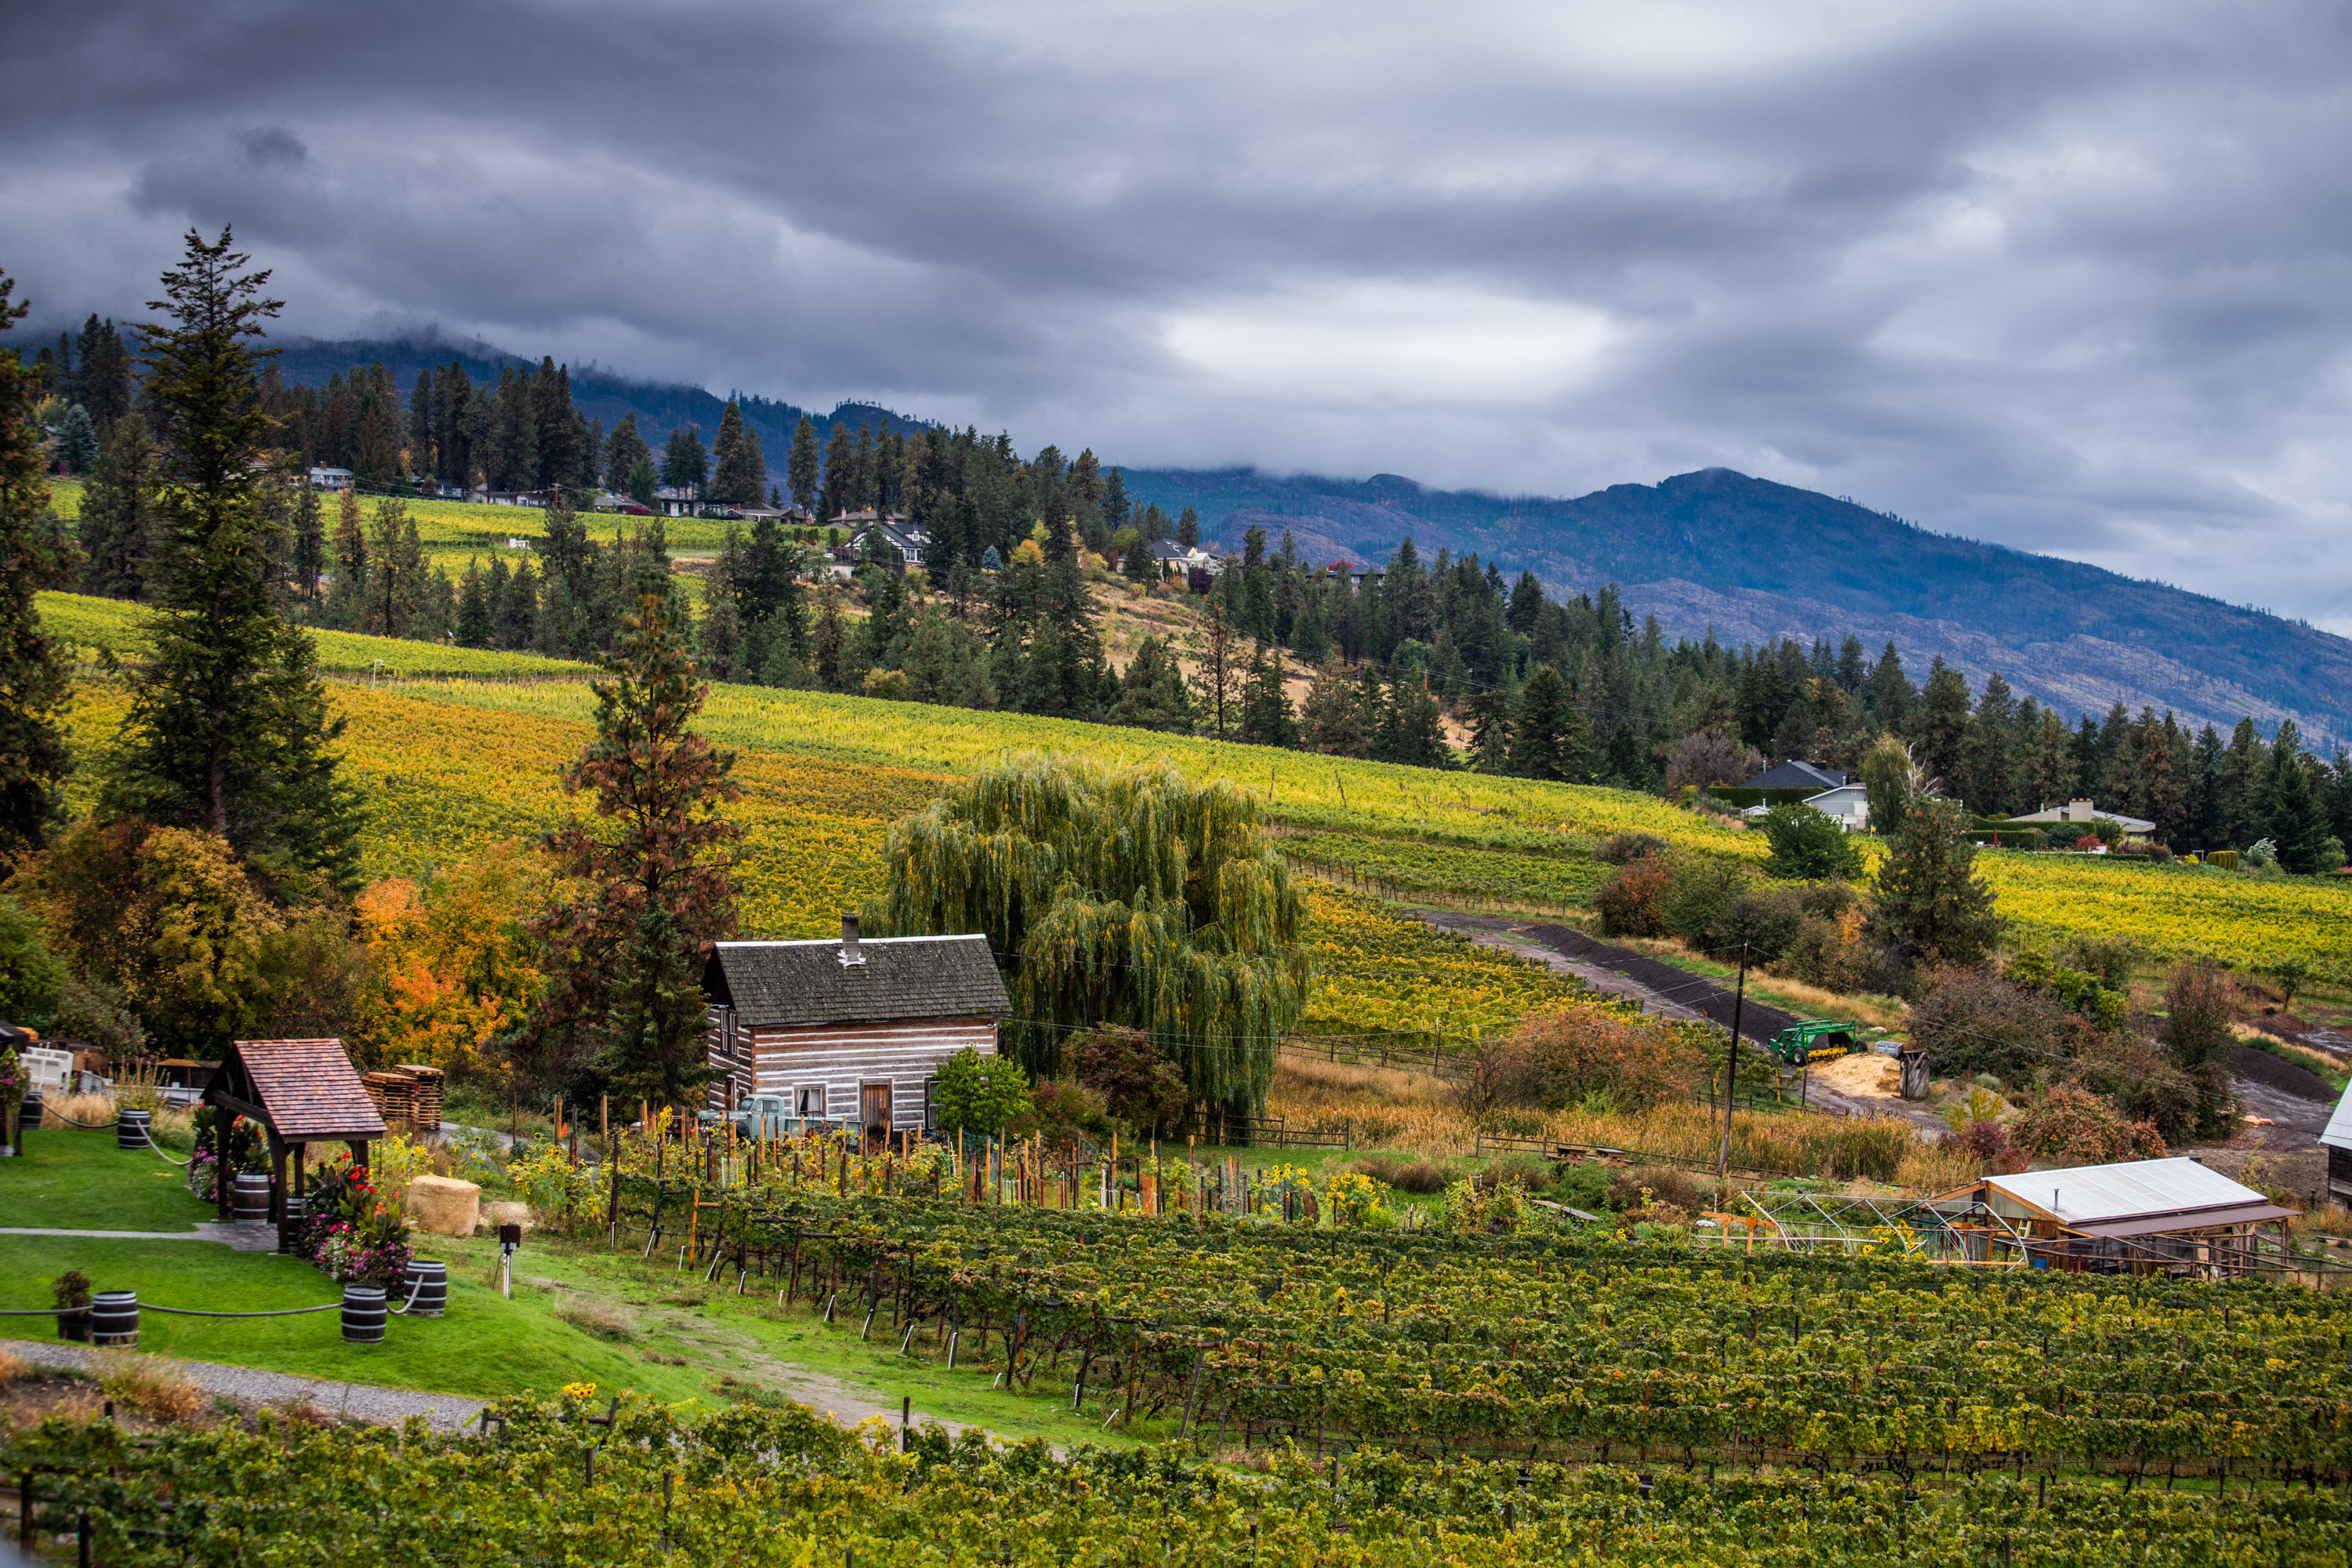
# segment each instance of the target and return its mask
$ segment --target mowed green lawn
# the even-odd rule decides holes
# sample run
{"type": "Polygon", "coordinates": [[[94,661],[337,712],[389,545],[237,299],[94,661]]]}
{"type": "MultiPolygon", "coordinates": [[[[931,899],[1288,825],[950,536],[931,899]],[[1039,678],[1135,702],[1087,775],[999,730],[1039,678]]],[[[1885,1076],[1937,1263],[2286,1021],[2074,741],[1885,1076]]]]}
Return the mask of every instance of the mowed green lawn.
{"type": "Polygon", "coordinates": [[[215,1211],[186,1190],[185,1169],[149,1151],[120,1151],[111,1126],[105,1130],[50,1129],[26,1131],[25,1158],[0,1161],[0,1226],[184,1232],[199,1222],[216,1218],[215,1211]]]}

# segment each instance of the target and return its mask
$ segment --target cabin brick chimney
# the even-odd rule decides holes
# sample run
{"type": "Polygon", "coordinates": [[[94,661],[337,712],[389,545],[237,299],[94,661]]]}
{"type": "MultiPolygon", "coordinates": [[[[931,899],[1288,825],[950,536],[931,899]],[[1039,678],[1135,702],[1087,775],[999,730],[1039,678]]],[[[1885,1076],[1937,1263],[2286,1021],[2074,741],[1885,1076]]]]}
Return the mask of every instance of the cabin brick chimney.
{"type": "Polygon", "coordinates": [[[859,949],[859,923],[857,915],[845,912],[842,919],[842,929],[839,962],[844,966],[862,966],[866,962],[859,949]]]}

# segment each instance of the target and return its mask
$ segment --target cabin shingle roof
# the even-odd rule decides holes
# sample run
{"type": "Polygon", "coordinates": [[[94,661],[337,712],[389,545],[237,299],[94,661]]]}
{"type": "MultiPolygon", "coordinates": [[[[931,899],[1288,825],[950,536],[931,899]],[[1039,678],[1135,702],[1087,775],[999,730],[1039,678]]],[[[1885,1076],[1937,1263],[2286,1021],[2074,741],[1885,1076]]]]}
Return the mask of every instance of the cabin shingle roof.
{"type": "Polygon", "coordinates": [[[834,940],[719,943],[706,968],[703,987],[714,1005],[734,1006],[740,1023],[754,1028],[977,1016],[1002,1016],[1010,1012],[1009,999],[983,934],[961,935],[863,939],[858,944],[863,964],[841,963],[842,942],[834,940]]]}

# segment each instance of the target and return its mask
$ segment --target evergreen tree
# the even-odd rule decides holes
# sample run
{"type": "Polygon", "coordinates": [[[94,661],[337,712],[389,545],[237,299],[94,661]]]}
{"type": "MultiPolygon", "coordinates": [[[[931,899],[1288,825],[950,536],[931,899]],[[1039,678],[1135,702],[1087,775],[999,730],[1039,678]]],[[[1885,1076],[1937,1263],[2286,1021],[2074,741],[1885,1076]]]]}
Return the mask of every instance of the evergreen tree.
{"type": "Polygon", "coordinates": [[[606,439],[604,447],[604,483],[606,489],[618,494],[633,494],[633,477],[640,461],[646,465],[648,478],[653,474],[652,453],[638,426],[635,412],[632,408],[614,426],[606,439]]]}
{"type": "Polygon", "coordinates": [[[1491,689],[1475,693],[1470,700],[1472,771],[1488,773],[1500,773],[1509,772],[1509,754],[1515,736],[1515,707],[1510,692],[1491,689]]]}
{"type": "Polygon", "coordinates": [[[524,651],[537,645],[537,622],[540,612],[540,581],[532,562],[525,557],[515,569],[499,603],[497,637],[499,647],[524,651]]]}
{"type": "Polygon", "coordinates": [[[845,421],[835,418],[826,447],[822,476],[822,491],[819,510],[820,520],[836,520],[857,508],[856,499],[859,486],[856,442],[845,421]]]}
{"type": "Polygon", "coordinates": [[[2251,718],[2241,718],[2221,765],[2218,794],[2223,837],[2228,845],[2243,850],[2264,836],[2261,794],[2267,769],[2268,752],[2251,718]]]}
{"type": "Polygon", "coordinates": [[[1652,787],[1654,771],[1647,761],[1636,727],[1630,720],[1620,724],[1612,734],[1603,756],[1601,783],[1622,789],[1646,790],[1652,787]]]}
{"type": "Polygon", "coordinates": [[[456,637],[460,646],[484,649],[491,645],[493,620],[483,575],[477,560],[469,559],[469,564],[460,583],[457,613],[456,637]]]}
{"type": "Polygon", "coordinates": [[[659,580],[646,575],[604,679],[594,682],[596,737],[562,775],[567,794],[593,790],[598,827],[576,816],[549,836],[548,847],[577,892],[532,925],[547,949],[548,992],[517,1038],[525,1049],[561,1040],[571,1047],[563,1065],[541,1058],[543,1079],[570,1064],[569,1084],[674,1106],[714,1075],[704,1064],[708,1006],[698,973],[713,942],[733,934],[737,919],[729,874],[740,829],[719,813],[740,794],[730,777],[734,759],[689,728],[707,698],[659,580]]]}
{"type": "Polygon", "coordinates": [[[787,459],[786,483],[793,503],[803,510],[811,510],[816,503],[821,466],[819,448],[812,420],[804,414],[795,427],[787,459]]]}
{"type": "Polygon", "coordinates": [[[672,430],[667,441],[660,468],[660,479],[663,487],[689,494],[698,500],[709,477],[709,459],[697,428],[690,425],[680,425],[672,430]]]}
{"type": "Polygon", "coordinates": [[[1192,721],[1192,707],[1181,670],[1160,637],[1146,634],[1120,679],[1120,693],[1108,717],[1111,723],[1175,733],[1189,733],[1192,721]]]}
{"type": "Polygon", "coordinates": [[[405,441],[407,459],[403,471],[413,475],[432,476],[438,474],[435,423],[437,403],[435,392],[435,372],[427,367],[419,371],[407,403],[405,441]]]}
{"type": "Polygon", "coordinates": [[[1584,719],[1559,672],[1550,665],[1538,666],[1522,690],[1513,723],[1508,756],[1509,772],[1523,777],[1581,784],[1591,781],[1591,738],[1584,719]]]}
{"type": "Polygon", "coordinates": [[[1997,670],[1990,675],[1978,700],[1974,723],[1970,732],[1969,769],[1969,801],[1975,810],[1985,816],[2006,817],[2016,810],[2011,750],[2017,710],[2011,689],[1997,670]]]}
{"type": "Polygon", "coordinates": [[[347,889],[358,879],[357,809],[331,748],[342,723],[331,716],[310,639],[281,618],[268,571],[273,542],[260,535],[256,500],[271,421],[259,404],[259,354],[249,343],[280,306],[263,296],[268,272],[247,272],[226,226],[213,244],[190,231],[182,265],[163,274],[165,322],[142,327],[161,453],[152,592],[160,607],[145,626],[152,658],[131,674],[131,709],[100,797],[105,816],[142,815],[160,826],[196,827],[224,838],[267,879],[307,872],[347,889]]]}
{"type": "Polygon", "coordinates": [[[327,595],[322,617],[326,625],[338,629],[359,631],[365,627],[369,600],[367,542],[355,490],[343,490],[339,496],[339,521],[333,542],[334,561],[331,584],[327,595]]]}
{"type": "Polygon", "coordinates": [[[1303,739],[1307,749],[1322,754],[1360,758],[1370,755],[1374,731],[1364,721],[1363,704],[1354,684],[1335,658],[1326,658],[1314,675],[1302,710],[1303,739]]]}
{"type": "Polygon", "coordinates": [[[1383,761],[1422,767],[1444,767],[1452,758],[1446,744],[1440,710],[1423,681],[1401,672],[1391,680],[1376,741],[1376,754],[1383,761]]]}
{"type": "MultiPolygon", "coordinates": [[[[35,595],[68,581],[72,561],[47,521],[48,494],[31,416],[36,380],[13,349],[0,353],[0,857],[40,847],[61,810],[61,782],[72,765],[61,721],[71,697],[70,675],[54,642],[42,631],[35,595]]],[[[11,300],[15,281],[0,274],[0,333],[14,328],[28,311],[28,302],[11,300]]]]}
{"type": "Polygon", "coordinates": [[[85,408],[100,440],[110,433],[114,423],[133,409],[132,361],[112,320],[100,321],[94,313],[86,321],[78,347],[79,364],[75,376],[75,400],[85,408]]]}
{"type": "Polygon", "coordinates": [[[70,475],[89,474],[96,460],[98,448],[94,424],[85,407],[77,403],[68,411],[60,429],[56,447],[57,458],[70,475]]]}
{"type": "Polygon", "coordinates": [[[713,447],[716,468],[711,482],[710,497],[731,506],[758,506],[764,500],[767,489],[765,463],[757,432],[745,425],[739,405],[731,400],[726,405],[713,447]]]}
{"type": "Polygon", "coordinates": [[[385,637],[410,637],[424,636],[431,597],[428,586],[429,570],[415,524],[402,500],[379,497],[368,543],[369,589],[364,629],[385,637]]]}
{"type": "Polygon", "coordinates": [[[811,670],[818,683],[825,690],[838,692],[846,689],[846,631],[841,609],[839,589],[829,585],[820,596],[819,613],[811,637],[811,670]]]}
{"type": "Polygon", "coordinates": [[[1991,952],[2003,927],[1990,889],[1974,872],[1975,846],[1962,836],[1965,814],[1952,802],[1924,800],[1910,805],[1875,875],[1871,926],[1909,968],[1922,970],[1937,965],[1969,967],[1982,963],[1991,952]]]}
{"type": "Polygon", "coordinates": [[[2263,835],[2273,840],[2281,865],[2293,873],[2310,874],[2320,869],[2321,847],[2329,835],[2326,818],[2312,777],[2313,766],[2301,749],[2299,731],[2292,720],[2284,720],[2273,742],[2259,800],[2263,835]]]}
{"type": "Polygon", "coordinates": [[[84,492],[77,534],[86,562],[80,574],[82,591],[108,597],[134,600],[142,596],[146,583],[152,515],[152,498],[157,477],[152,436],[143,416],[131,412],[117,421],[109,435],[84,492]]]}
{"type": "Polygon", "coordinates": [[[1961,795],[1969,790],[1971,704],[1968,683],[1958,670],[1947,665],[1938,655],[1932,662],[1928,679],[1921,698],[1918,728],[1921,763],[1931,773],[1943,779],[1951,794],[1961,795]]]}
{"type": "Polygon", "coordinates": [[[1871,722],[1883,731],[1896,732],[1907,729],[1911,713],[1917,701],[1917,693],[1906,674],[1897,647],[1890,637],[1872,668],[1865,689],[1865,711],[1871,722]]]}
{"type": "Polygon", "coordinates": [[[315,607],[320,596],[320,581],[326,570],[326,548],[322,513],[318,492],[306,483],[299,485],[294,498],[291,526],[292,538],[289,563],[298,602],[315,607]]]}
{"type": "Polygon", "coordinates": [[[1200,542],[1200,526],[1197,512],[1188,504],[1178,516],[1175,537],[1178,543],[1188,548],[1196,547],[1200,542]]]}
{"type": "Polygon", "coordinates": [[[1205,623],[1193,637],[1191,650],[1195,667],[1192,683],[1198,699],[1200,713],[1217,740],[1228,739],[1239,721],[1244,671],[1237,638],[1227,621],[1222,605],[1213,602],[1205,623]]]}
{"type": "Polygon", "coordinates": [[[1289,748],[1298,745],[1299,728],[1296,713],[1284,687],[1284,673],[1279,654],[1270,658],[1262,644],[1254,645],[1244,680],[1239,738],[1246,743],[1289,748]]]}

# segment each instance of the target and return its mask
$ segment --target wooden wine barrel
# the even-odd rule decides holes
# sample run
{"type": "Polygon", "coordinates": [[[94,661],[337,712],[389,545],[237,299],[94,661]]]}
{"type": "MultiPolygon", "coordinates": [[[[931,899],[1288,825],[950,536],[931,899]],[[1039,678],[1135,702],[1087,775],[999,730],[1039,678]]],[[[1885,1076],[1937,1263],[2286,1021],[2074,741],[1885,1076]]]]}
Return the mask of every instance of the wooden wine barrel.
{"type": "Polygon", "coordinates": [[[413,1303],[407,1308],[404,1316],[439,1319],[446,1312],[447,1291],[446,1266],[442,1260],[412,1258],[407,1267],[401,1293],[405,1300],[413,1290],[413,1303]]]}
{"type": "Polygon", "coordinates": [[[387,1311],[386,1290],[381,1287],[348,1283],[344,1289],[341,1313],[341,1337],[347,1343],[379,1344],[383,1341],[387,1311]]]}
{"type": "Polygon", "coordinates": [[[95,1346],[121,1348],[135,1347],[139,1337],[139,1309],[135,1290],[99,1291],[93,1296],[90,1309],[91,1342],[95,1346]]]}
{"type": "Polygon", "coordinates": [[[266,1222],[269,1216],[271,1177],[266,1173],[238,1173],[234,1177],[233,1198],[233,1218],[238,1223],[266,1222]]]}
{"type": "Polygon", "coordinates": [[[122,1108],[118,1113],[118,1149],[126,1151],[136,1150],[142,1151],[150,1147],[149,1131],[150,1111],[141,1109],[122,1108]]]}

